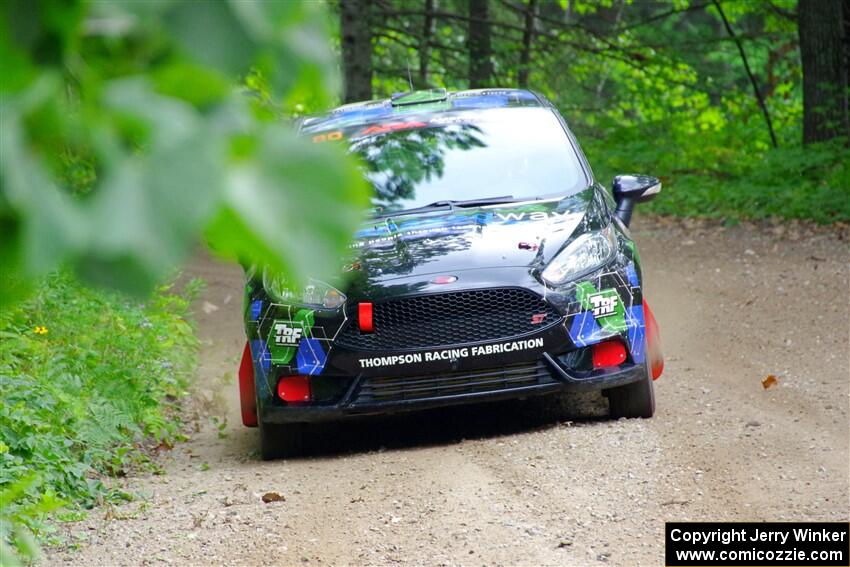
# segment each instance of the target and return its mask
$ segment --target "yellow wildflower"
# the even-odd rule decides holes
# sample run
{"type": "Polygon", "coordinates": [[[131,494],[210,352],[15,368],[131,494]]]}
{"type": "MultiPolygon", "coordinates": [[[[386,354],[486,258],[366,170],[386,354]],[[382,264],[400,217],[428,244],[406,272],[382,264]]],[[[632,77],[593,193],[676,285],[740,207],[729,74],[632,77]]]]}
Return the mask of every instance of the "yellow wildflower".
{"type": "Polygon", "coordinates": [[[45,335],[49,332],[46,326],[43,326],[39,325],[40,326],[36,326],[34,330],[35,334],[41,335],[45,335]]]}

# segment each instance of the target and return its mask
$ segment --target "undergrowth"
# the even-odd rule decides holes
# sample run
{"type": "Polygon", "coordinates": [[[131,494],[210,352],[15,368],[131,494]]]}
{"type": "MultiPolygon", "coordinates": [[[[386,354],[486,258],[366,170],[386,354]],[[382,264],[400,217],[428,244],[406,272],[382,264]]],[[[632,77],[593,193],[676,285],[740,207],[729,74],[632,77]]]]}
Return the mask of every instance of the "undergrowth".
{"type": "Polygon", "coordinates": [[[28,300],[0,314],[0,514],[0,565],[12,565],[33,556],[38,546],[33,542],[51,539],[51,520],[60,511],[73,514],[104,501],[130,498],[126,493],[109,487],[108,477],[123,476],[129,469],[151,466],[144,449],[163,443],[169,445],[181,436],[179,404],[195,366],[198,343],[187,311],[201,284],[192,281],[180,294],[163,285],[144,304],[119,295],[81,286],[68,274],[56,274],[46,278],[28,300]]]}
{"type": "Polygon", "coordinates": [[[663,183],[662,192],[651,202],[641,206],[641,210],[667,215],[745,220],[774,219],[780,220],[801,219],[823,224],[850,221],[850,149],[843,140],[806,146],[788,145],[772,148],[748,142],[746,136],[728,132],[705,132],[687,136],[650,125],[643,125],[639,128],[611,130],[600,137],[579,137],[600,183],[609,186],[614,175],[621,173],[641,173],[660,177],[663,183]]]}

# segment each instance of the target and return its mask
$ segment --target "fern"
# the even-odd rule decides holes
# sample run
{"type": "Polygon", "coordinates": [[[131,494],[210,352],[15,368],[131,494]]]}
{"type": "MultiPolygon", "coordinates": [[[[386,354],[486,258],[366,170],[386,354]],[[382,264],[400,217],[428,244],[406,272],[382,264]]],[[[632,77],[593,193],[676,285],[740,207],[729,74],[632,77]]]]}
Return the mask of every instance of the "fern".
{"type": "MultiPolygon", "coordinates": [[[[197,344],[187,312],[192,295],[176,295],[164,286],[143,306],[122,297],[81,287],[66,273],[48,275],[27,302],[0,315],[0,494],[5,498],[0,516],[3,526],[0,565],[12,561],[14,549],[28,557],[30,534],[43,539],[50,533],[48,515],[63,501],[70,510],[87,508],[99,501],[127,496],[109,488],[109,476],[124,474],[130,468],[144,466],[147,460],[142,448],[144,439],[172,441],[181,428],[174,401],[184,393],[195,362],[197,344]],[[43,335],[35,332],[36,327],[47,329],[43,335]],[[158,339],[164,336],[173,338],[167,342],[158,339]]],[[[193,282],[187,289],[196,293],[199,284],[193,282]]]]}

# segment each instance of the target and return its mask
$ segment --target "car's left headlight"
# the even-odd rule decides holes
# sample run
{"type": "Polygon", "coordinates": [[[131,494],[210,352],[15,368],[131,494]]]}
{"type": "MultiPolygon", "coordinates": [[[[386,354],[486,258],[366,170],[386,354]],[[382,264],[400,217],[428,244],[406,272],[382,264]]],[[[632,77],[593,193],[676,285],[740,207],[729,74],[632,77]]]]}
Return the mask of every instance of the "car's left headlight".
{"type": "Polygon", "coordinates": [[[613,226],[609,224],[605,229],[582,234],[574,240],[550,261],[541,274],[545,282],[554,286],[561,285],[593,271],[610,261],[617,249],[617,242],[613,226]]]}

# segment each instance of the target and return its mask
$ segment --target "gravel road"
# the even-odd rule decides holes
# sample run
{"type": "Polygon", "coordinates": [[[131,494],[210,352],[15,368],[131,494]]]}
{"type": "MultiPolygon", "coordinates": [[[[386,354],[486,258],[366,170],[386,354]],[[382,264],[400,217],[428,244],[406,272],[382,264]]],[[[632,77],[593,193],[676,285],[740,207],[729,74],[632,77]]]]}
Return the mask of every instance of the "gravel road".
{"type": "Polygon", "coordinates": [[[656,386],[658,412],[652,420],[605,421],[602,398],[580,400],[568,418],[540,400],[438,411],[345,424],[315,433],[316,454],[305,458],[262,463],[257,454],[256,431],[241,427],[234,374],[244,340],[241,325],[241,277],[240,270],[200,258],[190,270],[209,282],[199,317],[203,347],[199,399],[208,407],[222,406],[228,420],[221,433],[208,417],[191,440],[162,455],[163,474],[122,479],[125,489],[142,496],[126,505],[100,507],[85,520],[63,527],[69,545],[48,551],[45,564],[106,565],[290,565],[294,564],[663,565],[663,529],[665,520],[847,520],[850,507],[850,316],[847,243],[832,232],[813,232],[799,226],[766,228],[744,225],[727,229],[643,218],[634,229],[646,271],[648,295],[660,325],[667,366],[656,386]],[[278,492],[284,500],[264,504],[262,494],[278,492]],[[761,381],[772,373],[779,383],[766,390],[761,381]]]}

